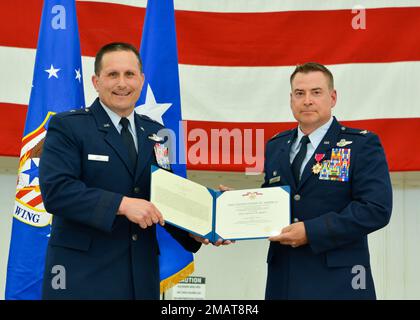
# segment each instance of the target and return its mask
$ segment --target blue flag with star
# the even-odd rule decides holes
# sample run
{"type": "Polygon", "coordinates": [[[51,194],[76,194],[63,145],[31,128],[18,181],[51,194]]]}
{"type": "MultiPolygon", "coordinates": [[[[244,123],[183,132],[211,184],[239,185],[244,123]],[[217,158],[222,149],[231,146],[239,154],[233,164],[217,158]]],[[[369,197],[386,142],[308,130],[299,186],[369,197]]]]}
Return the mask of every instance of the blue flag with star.
{"type": "MultiPolygon", "coordinates": [[[[148,0],[142,36],[140,54],[142,59],[145,82],[139,101],[140,106],[135,111],[146,115],[161,123],[173,133],[169,149],[173,152],[171,167],[174,173],[186,177],[185,153],[181,125],[181,111],[179,78],[174,5],[173,0],[148,0]]],[[[162,228],[158,224],[157,233],[160,250],[160,270],[161,292],[165,291],[194,271],[193,254],[187,251],[162,228]]]]}
{"type": "Polygon", "coordinates": [[[79,37],[76,13],[75,0],[44,0],[35,63],[32,86],[22,143],[19,165],[15,202],[13,213],[13,223],[8,262],[5,298],[11,300],[21,299],[28,300],[40,299],[42,286],[46,249],[50,233],[50,228],[52,216],[44,208],[39,187],[38,168],[49,119],[54,113],[84,107],[84,101],[81,58],[79,37]]]}

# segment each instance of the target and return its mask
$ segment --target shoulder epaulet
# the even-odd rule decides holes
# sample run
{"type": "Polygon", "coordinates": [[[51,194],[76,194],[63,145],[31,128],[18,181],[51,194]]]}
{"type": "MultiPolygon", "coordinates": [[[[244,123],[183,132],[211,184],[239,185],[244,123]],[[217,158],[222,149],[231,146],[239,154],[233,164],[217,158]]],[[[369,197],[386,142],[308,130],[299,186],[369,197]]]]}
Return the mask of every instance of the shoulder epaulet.
{"type": "Polygon", "coordinates": [[[274,140],[280,137],[285,136],[290,134],[293,130],[286,130],[288,131],[284,131],[276,134],[267,141],[269,141],[274,140]]]}
{"type": "Polygon", "coordinates": [[[57,116],[64,117],[74,115],[89,115],[91,113],[89,109],[90,108],[83,108],[79,109],[74,109],[64,112],[63,112],[56,114],[57,116]]]}
{"type": "Polygon", "coordinates": [[[159,126],[164,127],[164,125],[163,125],[159,122],[151,118],[150,117],[143,114],[141,114],[137,113],[137,115],[141,117],[144,120],[152,122],[159,125],[159,126]]]}
{"type": "Polygon", "coordinates": [[[349,134],[357,135],[366,136],[371,133],[368,130],[360,129],[346,127],[342,125],[340,129],[342,133],[349,134]]]}

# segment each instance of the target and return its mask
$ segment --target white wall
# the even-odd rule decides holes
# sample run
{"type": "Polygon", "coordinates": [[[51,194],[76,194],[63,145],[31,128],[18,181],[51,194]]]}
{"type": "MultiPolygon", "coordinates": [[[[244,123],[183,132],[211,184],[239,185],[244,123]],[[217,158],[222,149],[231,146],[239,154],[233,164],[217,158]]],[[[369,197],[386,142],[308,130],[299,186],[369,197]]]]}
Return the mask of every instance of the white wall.
{"type": "Polygon", "coordinates": [[[392,179],[394,199],[393,212],[390,223],[387,227],[372,234],[369,239],[372,267],[378,298],[383,299],[420,299],[420,257],[419,253],[420,233],[420,207],[417,201],[420,201],[420,172],[407,172],[405,173],[394,173],[391,175],[392,179]]]}
{"type": "MultiPolygon", "coordinates": [[[[407,172],[405,173],[393,173],[392,178],[394,194],[394,209],[390,224],[385,228],[373,234],[369,237],[373,274],[379,299],[420,299],[420,256],[418,248],[420,241],[420,211],[418,203],[420,199],[420,172],[407,172]]],[[[266,257],[268,242],[264,240],[250,240],[238,242],[233,245],[217,248],[210,245],[202,248],[195,256],[195,270],[194,275],[206,277],[206,299],[263,299],[266,279],[266,257]]],[[[17,170],[17,159],[0,157],[0,299],[4,299],[4,290],[7,262],[17,170]]],[[[221,183],[237,188],[250,188],[259,186],[263,176],[247,176],[238,173],[218,172],[189,171],[189,178],[210,187],[215,188],[221,183]]]]}
{"type": "Polygon", "coordinates": [[[17,171],[18,163],[16,158],[10,158],[0,157],[0,299],[4,299],[5,283],[6,271],[7,267],[8,251],[10,241],[10,237],[12,221],[12,212],[14,204],[14,198],[16,187],[17,171]]]}

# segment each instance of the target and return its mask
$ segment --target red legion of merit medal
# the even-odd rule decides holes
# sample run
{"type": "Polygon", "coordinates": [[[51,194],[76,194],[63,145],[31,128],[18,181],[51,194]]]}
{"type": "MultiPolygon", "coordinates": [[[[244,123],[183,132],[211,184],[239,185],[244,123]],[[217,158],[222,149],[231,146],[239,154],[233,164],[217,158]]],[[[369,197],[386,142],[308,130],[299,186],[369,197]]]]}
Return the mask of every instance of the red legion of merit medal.
{"type": "Polygon", "coordinates": [[[319,162],[324,158],[325,154],[315,154],[315,159],[317,162],[312,168],[312,172],[315,174],[319,174],[322,168],[322,164],[319,162]]]}

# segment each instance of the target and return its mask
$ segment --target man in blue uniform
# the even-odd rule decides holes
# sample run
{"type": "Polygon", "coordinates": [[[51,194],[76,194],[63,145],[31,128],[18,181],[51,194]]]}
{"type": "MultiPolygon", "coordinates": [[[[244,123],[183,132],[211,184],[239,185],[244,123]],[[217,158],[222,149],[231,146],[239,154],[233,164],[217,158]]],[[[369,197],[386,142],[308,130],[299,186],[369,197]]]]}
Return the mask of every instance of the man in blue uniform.
{"type": "Polygon", "coordinates": [[[370,266],[367,234],[384,227],[389,221],[392,209],[392,191],[388,168],[383,149],[377,136],[366,130],[353,129],[342,125],[332,115],[332,108],[336,105],[337,97],[331,72],[324,66],[316,63],[307,63],[296,67],[291,77],[291,108],[298,125],[296,129],[280,133],[269,140],[266,147],[265,176],[263,187],[290,185],[291,193],[291,225],[283,229],[279,235],[268,238],[271,242],[268,254],[268,271],[266,291],[266,299],[376,299],[370,266]]]}
{"type": "MultiPolygon", "coordinates": [[[[40,185],[46,210],[54,215],[50,240],[48,246],[43,287],[43,299],[159,299],[159,249],[156,236],[155,224],[165,224],[162,215],[156,207],[148,201],[150,194],[150,165],[168,164],[168,159],[162,159],[166,147],[157,134],[164,127],[147,117],[138,115],[133,111],[144,82],[139,55],[136,49],[129,44],[114,43],[104,46],[98,53],[95,60],[95,75],[91,78],[99,96],[90,108],[55,115],[50,121],[40,164],[40,185]],[[65,270],[64,279],[60,285],[54,282],[57,270],[65,270]]],[[[189,251],[196,252],[201,244],[185,232],[166,225],[167,230],[189,251]]]]}

